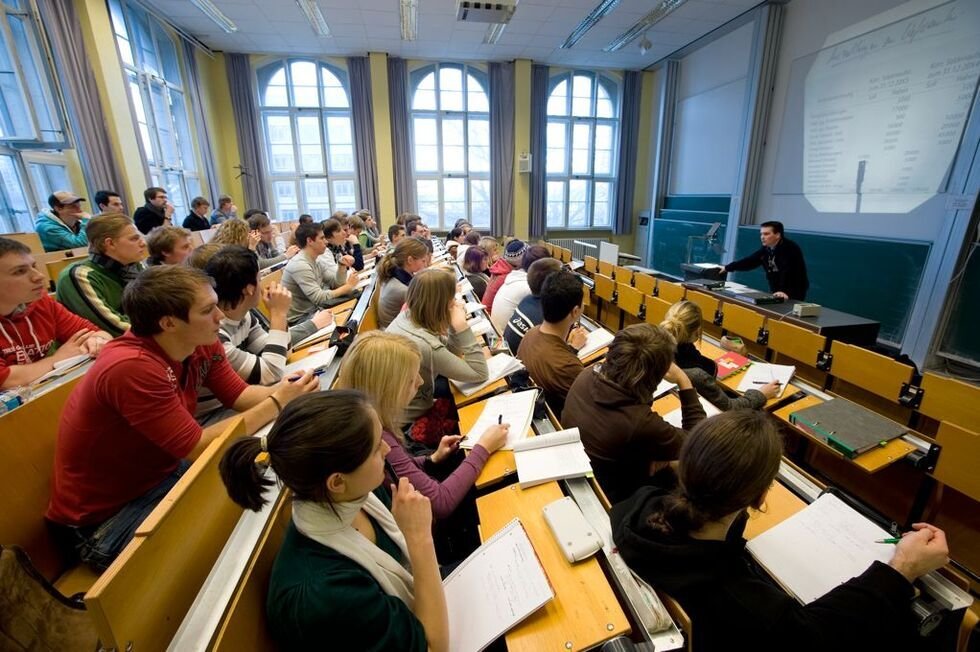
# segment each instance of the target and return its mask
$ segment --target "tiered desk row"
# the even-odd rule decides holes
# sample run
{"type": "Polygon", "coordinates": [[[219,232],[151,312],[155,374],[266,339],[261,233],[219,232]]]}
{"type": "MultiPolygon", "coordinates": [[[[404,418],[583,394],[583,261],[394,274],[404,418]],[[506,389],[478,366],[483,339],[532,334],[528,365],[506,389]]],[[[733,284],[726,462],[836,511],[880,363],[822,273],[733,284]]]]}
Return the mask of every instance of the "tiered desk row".
{"type": "MultiPolygon", "coordinates": [[[[796,364],[798,381],[766,406],[793,434],[789,453],[768,501],[768,513],[753,514],[746,534],[753,537],[805,506],[828,482],[842,487],[901,523],[920,513],[947,529],[966,569],[980,569],[980,546],[956,545],[961,531],[980,540],[975,517],[956,530],[957,513],[946,501],[976,511],[980,485],[973,461],[979,459],[980,395],[975,387],[928,373],[916,384],[910,369],[887,358],[763,312],[622,267],[593,262],[585,261],[587,315],[611,330],[642,321],[658,324],[671,303],[685,297],[701,304],[707,333],[740,335],[757,357],[796,364]],[[838,393],[917,426],[917,433],[850,461],[788,425],[788,411],[838,393]],[[895,492],[902,500],[880,502],[876,497],[895,492]],[[902,397],[917,394],[914,406],[902,397]]],[[[66,594],[84,592],[94,628],[105,648],[152,650],[275,650],[264,624],[268,576],[290,518],[288,490],[269,491],[269,503],[260,513],[244,512],[226,497],[216,466],[226,446],[243,431],[240,420],[231,421],[224,435],[213,443],[139,529],[135,538],[108,571],[98,578],[85,568],[69,569],[43,523],[60,409],[85,368],[38,388],[32,401],[0,418],[0,443],[8,456],[3,495],[19,496],[0,516],[0,542],[23,546],[44,575],[66,594]]],[[[612,546],[605,495],[590,477],[522,488],[517,485],[513,451],[494,452],[477,481],[481,536],[486,539],[516,516],[521,519],[555,593],[555,599],[505,635],[509,650],[586,650],[616,638],[649,643],[659,650],[680,649],[692,628],[682,609],[667,596],[660,596],[677,626],[650,632],[654,609],[612,546]],[[570,494],[604,541],[599,555],[573,565],[564,558],[542,518],[542,505],[570,494]]],[[[377,328],[375,282],[357,299],[333,308],[338,321],[358,320],[360,332],[377,328]]],[[[503,379],[466,398],[456,392],[461,432],[467,432],[491,395],[511,390],[503,379]]],[[[545,434],[561,427],[551,413],[534,421],[527,435],[545,434]]],[[[653,406],[662,415],[678,406],[676,396],[666,396],[653,406]]],[[[323,388],[332,386],[341,361],[335,360],[320,380],[323,388]]],[[[706,338],[700,348],[707,357],[721,356],[722,350],[706,338]]],[[[489,350],[507,348],[498,332],[486,335],[489,350]]],[[[553,246],[553,256],[571,264],[571,251],[553,246]]],[[[278,280],[281,270],[264,276],[263,285],[278,280]]],[[[602,349],[584,362],[589,365],[605,356],[602,349]]],[[[296,351],[290,361],[300,360],[308,352],[296,351]]],[[[724,383],[734,390],[738,377],[724,383]]]]}

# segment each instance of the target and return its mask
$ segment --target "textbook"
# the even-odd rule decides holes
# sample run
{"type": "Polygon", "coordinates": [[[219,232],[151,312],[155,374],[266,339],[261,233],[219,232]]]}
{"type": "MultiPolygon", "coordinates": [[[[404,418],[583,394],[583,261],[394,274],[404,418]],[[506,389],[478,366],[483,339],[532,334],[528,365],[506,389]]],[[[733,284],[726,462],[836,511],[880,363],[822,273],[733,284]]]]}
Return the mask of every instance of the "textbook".
{"type": "Polygon", "coordinates": [[[513,448],[520,486],[524,488],[556,480],[586,476],[592,474],[591,462],[582,444],[578,428],[572,428],[518,441],[513,448]]]}
{"type": "Polygon", "coordinates": [[[507,441],[502,449],[513,449],[516,443],[526,439],[532,421],[536,399],[538,394],[537,390],[526,391],[496,395],[485,401],[483,409],[480,416],[460,442],[460,446],[464,448],[471,448],[477,444],[480,436],[491,426],[501,423],[510,425],[507,441]]]}
{"type": "Polygon", "coordinates": [[[900,424],[852,402],[841,398],[833,398],[825,402],[790,413],[790,422],[811,435],[826,442],[829,446],[851,459],[864,452],[880,446],[907,433],[909,429],[900,424]]]}
{"type": "Polygon", "coordinates": [[[449,649],[453,652],[479,652],[554,598],[554,592],[520,519],[515,518],[491,537],[459,565],[443,582],[449,621],[449,649]]]}
{"type": "Polygon", "coordinates": [[[332,322],[330,324],[310,335],[299,342],[292,347],[295,350],[297,350],[321,341],[330,337],[336,328],[336,322],[332,322]]]}
{"type": "Polygon", "coordinates": [[[716,376],[719,381],[738,372],[751,364],[751,361],[746,357],[735,352],[729,351],[715,361],[717,366],[717,371],[716,376]]]}
{"type": "Polygon", "coordinates": [[[894,545],[874,543],[892,535],[859,513],[832,494],[824,494],[805,508],[749,541],[746,547],[758,563],[788,592],[804,604],[809,604],[850,579],[861,574],[876,560],[887,563],[894,553],[894,545]]]}
{"type": "Polygon", "coordinates": [[[582,361],[597,351],[606,346],[614,339],[614,335],[609,331],[600,327],[588,333],[586,342],[578,352],[577,356],[582,361]]]}
{"type": "Polygon", "coordinates": [[[781,397],[789,383],[795,373],[795,366],[760,363],[751,363],[738,385],[737,390],[743,393],[750,389],[759,389],[762,385],[779,380],[780,386],[777,397],[781,397]]]}

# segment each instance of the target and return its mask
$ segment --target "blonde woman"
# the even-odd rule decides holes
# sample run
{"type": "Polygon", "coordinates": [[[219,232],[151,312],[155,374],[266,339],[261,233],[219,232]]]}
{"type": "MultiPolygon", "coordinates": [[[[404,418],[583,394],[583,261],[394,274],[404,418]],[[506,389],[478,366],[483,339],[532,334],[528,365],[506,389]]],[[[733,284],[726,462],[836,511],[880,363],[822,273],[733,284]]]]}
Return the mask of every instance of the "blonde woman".
{"type": "Polygon", "coordinates": [[[340,371],[337,387],[341,389],[355,389],[363,392],[373,401],[383,428],[382,437],[390,449],[387,455],[389,483],[397,483],[400,478],[407,478],[415,488],[431,501],[433,515],[436,520],[448,518],[466,497],[489,456],[506,442],[509,425],[492,426],[482,433],[471,453],[450,474],[445,473],[455,459],[461,437],[456,435],[442,437],[436,450],[428,456],[411,456],[403,445],[403,435],[399,424],[403,422],[403,414],[422,382],[419,374],[421,359],[418,349],[408,337],[380,331],[374,331],[360,335],[346,355],[340,371]],[[436,476],[445,477],[441,481],[436,476]]]}
{"type": "Polygon", "coordinates": [[[488,367],[480,344],[467,323],[464,306],[455,299],[456,285],[454,275],[443,270],[428,269],[420,272],[411,279],[406,296],[407,310],[400,313],[387,328],[388,332],[406,336],[416,345],[421,355],[420,371],[422,382],[416,394],[405,408],[404,422],[414,422],[410,432],[411,439],[433,447],[439,443],[443,435],[454,434],[455,424],[454,408],[447,387],[443,386],[437,397],[437,377],[464,382],[482,382],[488,379],[488,367]]]}
{"type": "Polygon", "coordinates": [[[742,397],[731,398],[716,381],[717,368],[714,361],[702,355],[694,345],[701,337],[702,314],[699,305],[685,300],[673,304],[668,310],[660,326],[675,337],[677,344],[675,363],[686,372],[698,393],[707,400],[723,411],[742,408],[759,409],[769,400],[779,393],[779,385],[775,382],[759,386],[759,390],[751,389],[746,391],[742,397]]]}
{"type": "MultiPolygon", "coordinates": [[[[249,248],[254,252],[261,241],[261,233],[251,230],[248,222],[240,218],[232,218],[223,222],[216,227],[214,236],[209,243],[225,245],[237,245],[249,248]]],[[[260,270],[274,265],[282,261],[272,258],[265,258],[259,257],[259,264],[260,270]]]]}

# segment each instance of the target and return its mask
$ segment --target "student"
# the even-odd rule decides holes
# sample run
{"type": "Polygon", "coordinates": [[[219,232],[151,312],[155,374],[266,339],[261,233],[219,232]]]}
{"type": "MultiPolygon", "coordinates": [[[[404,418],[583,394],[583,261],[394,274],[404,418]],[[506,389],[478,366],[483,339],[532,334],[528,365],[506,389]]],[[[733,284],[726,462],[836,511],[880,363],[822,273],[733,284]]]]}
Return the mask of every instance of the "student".
{"type": "Polygon", "coordinates": [[[204,197],[198,196],[193,199],[191,203],[191,210],[182,223],[182,227],[191,231],[201,231],[210,229],[211,226],[207,216],[210,205],[208,201],[204,197]]]}
{"type": "Polygon", "coordinates": [[[390,466],[388,481],[394,483],[400,478],[407,478],[413,486],[431,501],[433,516],[437,521],[449,518],[467,495],[490,455],[506,443],[509,425],[493,426],[482,433],[470,453],[460,463],[456,457],[461,437],[457,435],[442,437],[436,450],[427,456],[411,456],[402,445],[403,435],[400,425],[404,422],[402,414],[421,384],[420,370],[421,358],[417,346],[406,337],[380,331],[361,334],[344,357],[337,383],[338,388],[362,390],[370,399],[377,410],[383,429],[382,437],[390,449],[385,459],[390,466]],[[452,461],[460,464],[450,473],[452,461]]]}
{"type": "Polygon", "coordinates": [[[56,284],[58,300],[72,312],[85,318],[113,336],[118,336],[129,328],[129,320],[123,312],[121,305],[124,287],[144,269],[142,262],[146,254],[146,242],[129,217],[121,214],[104,214],[91,219],[85,229],[90,245],[90,254],[87,260],[67,267],[61,273],[56,284]]]}
{"type": "Polygon", "coordinates": [[[227,406],[243,412],[246,431],[251,434],[273,419],[292,398],[317,389],[320,381],[309,372],[295,382],[285,381],[273,387],[249,386],[236,375],[217,340],[221,316],[209,276],[188,266],[151,267],[129,284],[121,302],[133,328],[107,345],[70,395],[62,414],[55,454],[51,496],[46,518],[63,527],[76,543],[82,560],[98,569],[105,569],[133,536],[133,532],[202,451],[228,426],[220,423],[203,430],[193,418],[199,386],[207,386],[227,406]]]}
{"type": "Polygon", "coordinates": [[[695,427],[682,446],[677,469],[677,488],[672,491],[647,486],[611,510],[614,543],[625,560],[643,579],[677,599],[692,620],[698,650],[709,652],[732,649],[732,641],[747,641],[758,650],[886,650],[909,649],[909,642],[918,639],[910,604],[915,592],[912,581],[947,564],[948,550],[944,533],[931,525],[917,522],[901,540],[888,564],[875,560],[868,569],[808,605],[802,605],[771,580],[745,550],[744,532],[748,508],[761,509],[778,471],[783,447],[774,422],[758,411],[738,410],[714,416],[695,427]]]}
{"type": "Polygon", "coordinates": [[[404,418],[406,423],[415,422],[410,431],[411,439],[429,445],[437,445],[443,435],[454,434],[455,424],[450,425],[451,400],[448,396],[448,387],[437,405],[436,376],[463,382],[482,382],[488,379],[488,369],[481,345],[467,323],[465,311],[462,304],[455,299],[456,288],[455,277],[447,271],[436,269],[426,269],[415,275],[409,285],[406,297],[408,310],[401,312],[388,327],[386,331],[407,336],[418,347],[422,357],[420,372],[423,383],[405,410],[404,418]]]}
{"type": "Polygon", "coordinates": [[[553,257],[546,257],[533,262],[528,269],[527,276],[528,287],[531,291],[530,295],[521,300],[504,330],[503,335],[511,351],[516,353],[524,336],[531,328],[540,324],[544,321],[542,313],[540,296],[541,288],[546,278],[550,275],[562,269],[562,263],[553,257]]]}
{"type": "Polygon", "coordinates": [[[290,291],[292,298],[287,322],[294,325],[307,319],[321,308],[327,308],[345,301],[354,293],[357,277],[353,276],[349,279],[338,279],[336,273],[331,274],[329,269],[319,262],[327,250],[327,243],[322,225],[317,224],[302,224],[297,228],[295,233],[300,252],[289,261],[284,269],[282,284],[290,291]]]}
{"type": "Polygon", "coordinates": [[[761,248],[748,256],[739,260],[731,262],[724,266],[725,272],[738,271],[747,271],[763,266],[770,290],[778,298],[804,301],[809,285],[805,261],[800,247],[794,242],[784,237],[784,228],[782,223],[777,221],[767,221],[760,225],[761,248]]]}
{"type": "Polygon", "coordinates": [[[508,275],[515,270],[520,268],[524,254],[527,252],[527,246],[522,240],[514,239],[508,243],[504,250],[504,255],[490,266],[489,270],[491,275],[487,289],[482,299],[484,305],[492,314],[493,303],[497,293],[508,275]]]}
{"type": "Polygon", "coordinates": [[[551,256],[542,245],[534,245],[527,248],[521,259],[520,269],[515,269],[504,278],[495,297],[492,301],[491,320],[499,333],[504,331],[518,304],[531,293],[527,280],[527,271],[535,261],[551,256]]]}
{"type": "Polygon", "coordinates": [[[461,266],[466,278],[470,283],[477,298],[481,300],[485,294],[489,282],[488,269],[488,257],[485,251],[478,247],[471,247],[466,252],[461,266]]]}
{"type": "MultiPolygon", "coordinates": [[[[238,245],[227,245],[213,255],[203,269],[213,280],[219,308],[223,314],[218,335],[228,361],[237,374],[249,384],[268,385],[283,379],[290,346],[334,322],[330,310],[318,311],[312,318],[287,329],[287,314],[291,304],[291,295],[282,285],[273,283],[263,290],[260,285],[258,260],[254,252],[238,245]],[[268,330],[255,312],[260,300],[264,301],[270,311],[268,330]]],[[[203,420],[217,413],[222,404],[203,387],[199,395],[196,419],[203,420]]]]}
{"type": "Polygon", "coordinates": [[[259,256],[261,268],[269,267],[290,259],[299,252],[299,248],[294,245],[287,247],[285,251],[280,251],[277,247],[276,241],[279,231],[271,222],[268,216],[264,211],[249,211],[250,215],[246,214],[246,221],[251,232],[258,234],[259,238],[254,251],[259,256]]]}
{"type": "Polygon", "coordinates": [[[216,226],[230,219],[237,218],[237,208],[233,202],[232,196],[227,195],[221,195],[218,199],[218,206],[212,213],[210,217],[210,226],[216,226]]]}
{"type": "Polygon", "coordinates": [[[583,298],[582,281],[576,274],[566,271],[556,271],[546,278],[541,289],[541,308],[543,322],[529,330],[521,342],[516,354],[523,363],[532,379],[543,389],[546,400],[556,415],[561,415],[569,389],[584,368],[576,353],[585,343],[587,334],[584,328],[578,326],[583,298]]]}
{"type": "Polygon", "coordinates": [[[266,504],[265,491],[272,483],[257,472],[255,458],[265,452],[279,482],[292,491],[291,518],[272,570],[266,602],[266,616],[273,638],[282,649],[298,650],[320,648],[327,639],[335,649],[420,652],[447,652],[449,644],[447,609],[432,537],[430,502],[403,477],[389,495],[384,482],[384,460],[388,449],[377,413],[363,393],[348,389],[304,395],[286,407],[267,436],[242,438],[231,445],[220,463],[221,476],[233,501],[256,512],[266,504]]]}
{"type": "Polygon", "coordinates": [[[401,310],[405,302],[408,286],[413,276],[427,267],[429,252],[426,246],[417,238],[405,238],[396,245],[391,254],[384,257],[378,265],[377,281],[380,285],[380,293],[377,305],[378,323],[380,328],[384,329],[392,322],[401,310]]]}
{"type": "Polygon", "coordinates": [[[618,332],[610,345],[603,363],[581,373],[570,388],[561,418],[564,428],[578,427],[598,482],[611,502],[616,503],[630,496],[636,489],[649,483],[652,475],[677,458],[685,434],[706,416],[689,378],[672,362],[676,346],[672,336],[662,328],[648,324],[634,324],[618,332]],[[650,409],[653,395],[661,379],[678,385],[682,414],[682,428],[675,428],[650,409]]]}
{"type": "Polygon", "coordinates": [[[48,295],[44,276],[37,270],[35,261],[29,247],[15,240],[0,237],[0,389],[27,385],[53,370],[55,363],[83,354],[96,356],[111,336],[90,322],[70,312],[48,295]]]}
{"type": "Polygon", "coordinates": [[[731,398],[716,380],[717,366],[714,361],[702,355],[695,345],[701,337],[702,312],[697,304],[687,300],[674,303],[668,310],[660,326],[672,335],[677,342],[677,348],[674,361],[687,375],[698,393],[722,411],[743,408],[762,408],[768,400],[778,395],[781,386],[776,382],[761,385],[756,389],[749,389],[741,397],[731,398]]]}
{"type": "Polygon", "coordinates": [[[171,224],[171,218],[174,208],[169,202],[166,190],[158,187],[150,187],[143,192],[146,202],[144,206],[138,208],[133,215],[133,221],[139,231],[144,234],[148,234],[153,228],[171,224]]]}
{"type": "Polygon", "coordinates": [[[95,193],[94,201],[100,214],[105,213],[126,213],[125,208],[121,197],[117,192],[109,190],[100,190],[95,193]]]}
{"type": "Polygon", "coordinates": [[[216,253],[228,245],[209,242],[195,248],[189,257],[186,262],[190,266],[203,271],[210,260],[216,253]]]}
{"type": "Polygon", "coordinates": [[[398,242],[406,236],[404,225],[395,223],[388,228],[388,239],[390,247],[396,246],[398,242]]]}
{"type": "Polygon", "coordinates": [[[364,222],[364,229],[358,236],[362,250],[366,251],[382,243],[382,237],[378,228],[377,222],[370,212],[363,209],[354,215],[364,222]]]}
{"type": "Polygon", "coordinates": [[[314,219],[311,215],[307,214],[301,214],[298,219],[298,225],[307,224],[314,224],[314,219]]]}
{"type": "Polygon", "coordinates": [[[171,265],[182,264],[192,254],[194,247],[191,238],[191,231],[185,228],[167,225],[154,228],[146,237],[146,242],[149,254],[147,265],[171,265]]]}
{"type": "Polygon", "coordinates": [[[488,266],[492,267],[500,258],[501,252],[500,243],[494,238],[490,236],[481,236],[478,246],[486,252],[488,256],[488,266]]]}
{"type": "Polygon", "coordinates": [[[348,234],[344,223],[334,217],[323,222],[323,230],[329,250],[319,257],[319,262],[327,267],[328,272],[336,277],[337,282],[344,282],[347,278],[351,269],[361,271],[364,267],[362,252],[356,238],[348,234]]]}
{"type": "Polygon", "coordinates": [[[466,251],[469,249],[478,245],[481,238],[480,233],[474,230],[471,230],[463,236],[463,241],[458,246],[456,252],[456,262],[461,268],[463,265],[466,251]]]}
{"type": "Polygon", "coordinates": [[[35,227],[45,252],[58,251],[88,246],[88,242],[85,232],[85,228],[89,220],[82,210],[81,203],[87,200],[67,191],[58,191],[48,197],[49,210],[40,213],[36,218],[35,227]]]}

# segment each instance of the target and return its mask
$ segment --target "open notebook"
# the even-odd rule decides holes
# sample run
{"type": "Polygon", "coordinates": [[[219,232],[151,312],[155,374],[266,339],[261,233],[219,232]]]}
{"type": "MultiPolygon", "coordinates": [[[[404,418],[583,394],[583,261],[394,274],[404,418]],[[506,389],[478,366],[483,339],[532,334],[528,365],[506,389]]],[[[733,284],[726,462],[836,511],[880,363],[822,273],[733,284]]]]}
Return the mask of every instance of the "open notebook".
{"type": "Polygon", "coordinates": [[[586,476],[592,473],[591,463],[582,443],[578,428],[573,428],[525,439],[514,444],[514,452],[520,486],[524,488],[555,480],[586,476]]]}
{"type": "Polygon", "coordinates": [[[54,363],[53,369],[36,379],[32,384],[36,384],[65,375],[77,367],[87,363],[94,358],[88,354],[80,354],[59,361],[54,363]]]}
{"type": "Polygon", "coordinates": [[[528,536],[519,520],[515,518],[491,537],[456,568],[443,582],[450,626],[450,651],[455,652],[479,652],[548,602],[555,596],[528,536]]]}
{"type": "Polygon", "coordinates": [[[488,374],[488,379],[482,382],[464,383],[455,381],[451,381],[459,390],[465,396],[470,396],[490,384],[524,368],[524,365],[517,359],[512,356],[505,354],[499,354],[493,356],[487,360],[488,374]]]}
{"type": "Polygon", "coordinates": [[[761,566],[787,591],[804,604],[810,603],[851,578],[861,574],[876,560],[886,562],[894,555],[894,545],[874,543],[893,536],[832,494],[824,494],[808,506],[786,520],[754,538],[747,545],[747,549],[761,566]]]}
{"type": "Polygon", "coordinates": [[[599,327],[589,333],[587,337],[586,342],[577,354],[579,359],[583,360],[597,351],[606,346],[614,339],[614,334],[603,328],[599,327]]]}
{"type": "Polygon", "coordinates": [[[336,322],[331,322],[330,324],[319,330],[295,344],[293,347],[294,350],[300,349],[330,337],[336,328],[336,322]]]}
{"type": "Polygon", "coordinates": [[[285,375],[286,377],[307,371],[313,371],[321,374],[321,386],[321,390],[327,390],[330,386],[324,386],[325,382],[325,378],[322,373],[331,363],[335,358],[337,351],[337,347],[333,346],[316,352],[298,361],[287,364],[285,368],[285,375]]]}
{"type": "Polygon", "coordinates": [[[739,392],[744,392],[750,389],[758,389],[763,385],[775,380],[780,382],[780,389],[777,396],[781,398],[795,372],[795,366],[753,362],[744,373],[737,388],[739,392]]]}
{"type": "Polygon", "coordinates": [[[517,442],[526,439],[533,415],[538,390],[529,390],[520,392],[499,394],[485,401],[483,410],[480,416],[470,429],[460,444],[463,448],[472,448],[486,429],[499,423],[509,424],[509,434],[504,449],[513,449],[517,442]]]}

